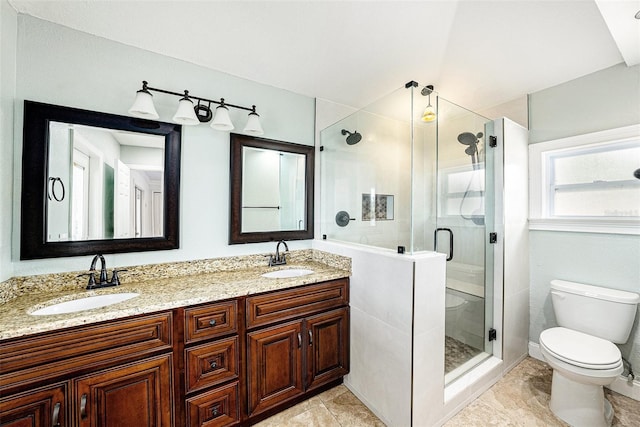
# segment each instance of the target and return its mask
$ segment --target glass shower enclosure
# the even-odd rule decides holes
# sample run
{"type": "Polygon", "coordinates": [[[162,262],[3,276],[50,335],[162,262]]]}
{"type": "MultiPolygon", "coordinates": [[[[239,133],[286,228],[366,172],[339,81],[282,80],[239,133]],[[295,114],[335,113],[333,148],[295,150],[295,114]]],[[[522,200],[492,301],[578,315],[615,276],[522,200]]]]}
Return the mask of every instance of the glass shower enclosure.
{"type": "Polygon", "coordinates": [[[320,164],[321,234],[323,239],[411,254],[435,250],[447,254],[446,285],[445,354],[445,383],[449,383],[493,354],[491,335],[493,312],[493,248],[490,242],[493,228],[493,156],[486,146],[492,124],[490,120],[445,99],[430,89],[411,81],[403,87],[320,131],[320,164]],[[433,106],[435,117],[426,109],[433,106]]]}

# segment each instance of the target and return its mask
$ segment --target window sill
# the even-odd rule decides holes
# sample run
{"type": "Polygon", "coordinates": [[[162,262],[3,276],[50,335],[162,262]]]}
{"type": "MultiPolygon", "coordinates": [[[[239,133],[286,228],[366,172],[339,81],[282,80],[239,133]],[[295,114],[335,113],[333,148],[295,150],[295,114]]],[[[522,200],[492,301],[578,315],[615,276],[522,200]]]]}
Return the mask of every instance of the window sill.
{"type": "Polygon", "coordinates": [[[560,231],[569,232],[592,233],[615,234],[636,235],[640,235],[640,220],[624,219],[614,220],[598,219],[544,218],[533,218],[529,220],[529,230],[560,231]]]}

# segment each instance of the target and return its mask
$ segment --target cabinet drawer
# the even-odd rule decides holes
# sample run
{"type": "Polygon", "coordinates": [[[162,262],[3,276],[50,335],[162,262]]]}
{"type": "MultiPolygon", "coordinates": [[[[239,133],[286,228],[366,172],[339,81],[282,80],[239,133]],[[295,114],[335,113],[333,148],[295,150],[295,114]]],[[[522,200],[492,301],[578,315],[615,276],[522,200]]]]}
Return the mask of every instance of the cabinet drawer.
{"type": "Polygon", "coordinates": [[[185,350],[185,360],[186,366],[185,373],[186,393],[188,393],[207,387],[219,384],[223,382],[237,378],[239,372],[238,349],[238,336],[229,338],[191,348],[185,350]]]}
{"type": "Polygon", "coordinates": [[[229,385],[221,387],[186,400],[186,427],[216,427],[234,425],[238,423],[240,418],[239,403],[239,392],[238,381],[229,385]]]}
{"type": "Polygon", "coordinates": [[[189,344],[216,337],[237,332],[237,302],[234,300],[195,307],[188,308],[184,310],[185,320],[185,343],[189,344]]]}
{"type": "Polygon", "coordinates": [[[348,305],[348,278],[333,281],[254,296],[246,298],[246,306],[247,328],[251,328],[277,322],[291,319],[342,306],[348,305]]]}
{"type": "Polygon", "coordinates": [[[88,371],[106,366],[112,366],[163,350],[171,352],[173,343],[172,334],[172,312],[163,312],[155,314],[70,329],[2,342],[2,352],[0,352],[0,394],[8,388],[22,386],[34,381],[39,382],[70,374],[88,371]]]}

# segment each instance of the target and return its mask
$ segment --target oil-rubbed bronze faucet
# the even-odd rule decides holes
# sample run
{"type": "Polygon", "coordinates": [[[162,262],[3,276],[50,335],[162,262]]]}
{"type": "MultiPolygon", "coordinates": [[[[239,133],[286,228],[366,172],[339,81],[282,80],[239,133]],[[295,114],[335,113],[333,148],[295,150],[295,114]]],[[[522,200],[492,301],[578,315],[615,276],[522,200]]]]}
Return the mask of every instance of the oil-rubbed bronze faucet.
{"type": "Polygon", "coordinates": [[[284,253],[280,254],[280,245],[283,244],[285,248],[285,251],[288,252],[289,251],[287,243],[283,240],[282,240],[277,243],[275,255],[270,255],[269,260],[269,266],[273,266],[284,265],[286,264],[286,253],[284,253]]]}
{"type": "Polygon", "coordinates": [[[108,280],[108,274],[106,266],[106,262],[104,256],[100,254],[94,256],[91,263],[89,272],[78,275],[78,277],[85,276],[89,276],[87,290],[95,289],[120,285],[120,282],[118,274],[119,272],[128,271],[125,269],[118,270],[114,268],[111,280],[108,280]],[[96,270],[95,270],[98,259],[101,261],[101,267],[99,279],[99,282],[96,282],[95,273],[96,275],[96,270]]]}

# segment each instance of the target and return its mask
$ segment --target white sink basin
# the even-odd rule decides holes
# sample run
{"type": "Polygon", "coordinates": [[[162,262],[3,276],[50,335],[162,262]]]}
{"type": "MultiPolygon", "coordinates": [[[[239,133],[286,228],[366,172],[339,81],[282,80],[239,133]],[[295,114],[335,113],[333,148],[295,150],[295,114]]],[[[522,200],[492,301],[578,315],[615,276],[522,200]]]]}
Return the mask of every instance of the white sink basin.
{"type": "Polygon", "coordinates": [[[274,271],[268,273],[262,274],[262,277],[269,278],[287,278],[298,277],[308,275],[315,272],[312,270],[306,269],[302,269],[286,269],[274,271]]]}
{"type": "Polygon", "coordinates": [[[115,294],[109,294],[94,296],[68,301],[50,305],[30,313],[32,315],[53,315],[77,312],[87,310],[103,307],[122,302],[137,297],[139,293],[119,293],[115,294]]]}

